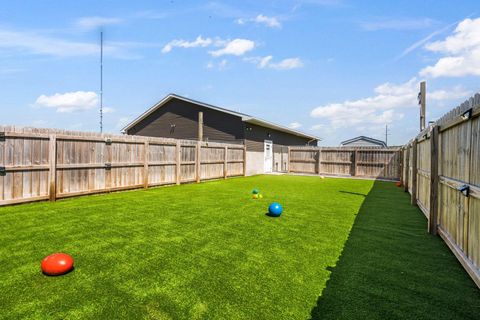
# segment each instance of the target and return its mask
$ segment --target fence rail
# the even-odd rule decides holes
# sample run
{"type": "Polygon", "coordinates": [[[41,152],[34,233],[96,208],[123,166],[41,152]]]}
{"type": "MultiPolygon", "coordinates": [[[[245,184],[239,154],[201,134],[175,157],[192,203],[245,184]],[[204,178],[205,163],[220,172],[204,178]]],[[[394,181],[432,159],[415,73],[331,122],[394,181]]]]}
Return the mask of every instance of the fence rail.
{"type": "Polygon", "coordinates": [[[412,204],[417,205],[428,219],[428,229],[433,234],[439,234],[447,244],[478,286],[480,287],[480,117],[480,94],[475,96],[451,111],[408,143],[402,150],[404,166],[410,170],[403,170],[402,180],[406,189],[411,195],[412,204]]]}
{"type": "Polygon", "coordinates": [[[401,152],[400,148],[353,148],[310,147],[289,147],[289,172],[316,174],[348,176],[389,179],[394,180],[399,180],[401,176],[401,152]]]}
{"type": "Polygon", "coordinates": [[[245,175],[245,146],[236,144],[213,143],[185,140],[73,132],[60,130],[6,127],[0,127],[0,205],[59,198],[127,189],[183,183],[245,175]]]}

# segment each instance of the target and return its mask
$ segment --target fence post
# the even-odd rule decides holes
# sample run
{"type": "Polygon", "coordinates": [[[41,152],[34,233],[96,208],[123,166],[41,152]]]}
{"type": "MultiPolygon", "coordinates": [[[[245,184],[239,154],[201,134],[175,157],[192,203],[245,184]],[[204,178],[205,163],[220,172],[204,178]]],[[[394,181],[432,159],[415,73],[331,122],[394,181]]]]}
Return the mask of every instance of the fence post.
{"type": "Polygon", "coordinates": [[[244,144],[243,161],[243,176],[246,176],[247,174],[247,151],[246,140],[244,140],[244,144]]]}
{"type": "Polygon", "coordinates": [[[56,201],[56,157],[56,134],[51,134],[49,137],[49,197],[50,201],[56,201]]]}
{"type": "Polygon", "coordinates": [[[105,167],[104,169],[105,171],[105,189],[110,189],[113,187],[112,184],[112,171],[111,167],[107,167],[107,163],[111,165],[113,158],[112,149],[112,145],[111,140],[108,139],[110,138],[105,138],[105,150],[103,154],[102,154],[105,167]]]}
{"type": "Polygon", "coordinates": [[[176,184],[179,185],[181,181],[181,176],[180,178],[181,170],[181,148],[180,141],[177,140],[176,143],[176,147],[175,151],[176,157],[176,184]]]}
{"type": "Polygon", "coordinates": [[[357,168],[358,154],[358,150],[355,150],[353,153],[353,171],[352,176],[356,176],[357,174],[357,168]]]}
{"type": "Polygon", "coordinates": [[[224,179],[226,179],[228,174],[227,170],[228,166],[228,146],[225,146],[224,149],[224,169],[223,171],[224,179]]]}
{"type": "Polygon", "coordinates": [[[431,135],[430,139],[431,149],[431,157],[430,180],[430,203],[428,225],[428,232],[434,235],[438,234],[437,233],[437,228],[438,206],[438,187],[439,177],[438,172],[439,150],[439,127],[434,125],[431,135]]]}
{"type": "Polygon", "coordinates": [[[399,160],[400,158],[399,165],[399,172],[400,184],[403,185],[404,185],[404,159],[403,154],[404,156],[403,148],[405,147],[401,147],[399,153],[399,160]]]}
{"type": "Polygon", "coordinates": [[[321,172],[321,149],[319,148],[318,147],[318,151],[317,156],[318,154],[317,163],[317,172],[320,176],[321,172]]]}
{"type": "Polygon", "coordinates": [[[291,151],[290,146],[286,147],[288,148],[287,150],[288,158],[288,162],[287,173],[289,173],[292,171],[290,170],[291,164],[291,151]]]}
{"type": "Polygon", "coordinates": [[[410,162],[410,144],[408,144],[406,148],[405,156],[404,160],[405,168],[404,191],[407,192],[408,192],[409,179],[410,162]]]}
{"type": "Polygon", "coordinates": [[[203,112],[200,111],[198,114],[198,139],[199,141],[203,141],[203,112]]]}
{"type": "Polygon", "coordinates": [[[201,158],[200,160],[201,154],[201,141],[198,141],[196,147],[196,161],[195,165],[196,169],[195,168],[196,174],[196,182],[199,183],[201,179],[201,171],[200,173],[201,167],[201,158]]]}
{"type": "Polygon", "coordinates": [[[149,142],[148,140],[144,142],[144,174],[144,188],[148,188],[149,184],[149,142]]]}
{"type": "Polygon", "coordinates": [[[415,138],[412,145],[413,150],[412,155],[412,184],[411,203],[413,205],[417,205],[417,154],[417,138],[415,138]]]}

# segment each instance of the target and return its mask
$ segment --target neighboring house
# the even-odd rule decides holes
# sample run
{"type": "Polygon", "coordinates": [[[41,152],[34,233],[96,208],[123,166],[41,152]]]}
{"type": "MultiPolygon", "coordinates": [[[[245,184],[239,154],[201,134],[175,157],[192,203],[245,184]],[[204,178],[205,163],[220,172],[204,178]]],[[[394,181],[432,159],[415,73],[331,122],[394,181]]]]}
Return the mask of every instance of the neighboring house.
{"type": "Polygon", "coordinates": [[[247,152],[247,175],[276,171],[283,171],[287,170],[288,159],[287,146],[311,145],[316,146],[319,138],[314,136],[241,113],[197,101],[173,94],[169,94],[125,127],[122,132],[129,135],[135,135],[184,139],[199,139],[199,113],[202,112],[203,124],[202,128],[203,134],[202,141],[238,143],[245,143],[247,152]]]}
{"type": "Polygon", "coordinates": [[[381,147],[386,148],[387,146],[385,142],[380,140],[364,136],[360,136],[341,142],[341,146],[344,147],[381,147]]]}

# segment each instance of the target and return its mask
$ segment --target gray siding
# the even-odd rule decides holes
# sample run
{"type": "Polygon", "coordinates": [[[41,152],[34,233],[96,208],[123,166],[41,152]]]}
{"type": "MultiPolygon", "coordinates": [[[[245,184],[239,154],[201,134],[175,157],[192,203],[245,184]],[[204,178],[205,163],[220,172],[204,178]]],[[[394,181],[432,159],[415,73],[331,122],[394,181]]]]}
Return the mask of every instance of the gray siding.
{"type": "Polygon", "coordinates": [[[240,117],[207,108],[185,101],[176,99],[172,99],[133,127],[126,133],[130,135],[135,135],[159,137],[167,137],[181,139],[198,139],[198,112],[203,111],[204,125],[203,132],[204,138],[213,141],[227,141],[244,139],[243,132],[243,123],[240,117]],[[176,125],[173,129],[171,125],[176,125]]]}
{"type": "MultiPolygon", "coordinates": [[[[264,140],[272,140],[274,145],[290,146],[294,146],[305,145],[309,142],[309,138],[304,138],[294,135],[280,131],[259,126],[246,123],[244,125],[253,129],[245,131],[246,146],[247,150],[252,151],[257,151],[264,152],[264,140]],[[270,137],[267,135],[270,134],[270,137]]],[[[311,145],[317,146],[317,141],[315,140],[310,142],[310,146],[311,145]]]]}
{"type": "MultiPolygon", "coordinates": [[[[202,111],[204,120],[204,128],[203,128],[204,140],[215,141],[245,141],[247,150],[262,152],[264,151],[264,140],[272,140],[274,145],[274,152],[277,146],[284,146],[305,145],[309,142],[309,138],[304,138],[281,131],[243,122],[241,117],[204,107],[197,104],[178,99],[172,99],[127,131],[128,135],[136,135],[158,137],[166,137],[180,139],[198,139],[198,112],[202,111]],[[252,130],[245,130],[246,126],[252,128],[252,130]]],[[[318,145],[316,140],[310,141],[310,145],[318,145]]]]}
{"type": "Polygon", "coordinates": [[[350,143],[344,144],[341,146],[348,147],[366,146],[371,147],[383,147],[383,145],[382,144],[378,144],[370,141],[364,140],[363,139],[361,140],[354,141],[350,143]]]}

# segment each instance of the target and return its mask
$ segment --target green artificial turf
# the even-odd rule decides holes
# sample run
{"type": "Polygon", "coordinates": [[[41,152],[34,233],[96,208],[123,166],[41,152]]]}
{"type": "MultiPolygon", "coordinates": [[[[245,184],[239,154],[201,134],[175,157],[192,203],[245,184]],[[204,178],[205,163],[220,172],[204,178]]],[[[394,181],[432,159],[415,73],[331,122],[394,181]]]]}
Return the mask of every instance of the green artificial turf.
{"type": "Polygon", "coordinates": [[[473,317],[478,314],[480,297],[477,289],[441,240],[425,233],[425,220],[416,208],[411,207],[405,194],[391,183],[355,180],[291,176],[258,176],[203,183],[67,199],[53,203],[45,202],[0,208],[0,318],[77,319],[267,319],[380,318],[440,318],[435,312],[445,312],[444,318],[473,317]],[[39,272],[40,261],[44,256],[57,251],[69,253],[75,258],[75,271],[63,276],[48,277],[39,272]],[[278,200],[284,207],[284,213],[279,219],[266,216],[268,204],[278,200]],[[253,200],[250,193],[258,187],[265,198],[253,200]]]}
{"type": "Polygon", "coordinates": [[[445,244],[439,237],[426,234],[427,221],[419,209],[410,205],[410,195],[389,183],[376,182],[363,203],[337,266],[331,269],[332,274],[312,313],[312,319],[442,319],[480,319],[480,291],[445,244]]]}

